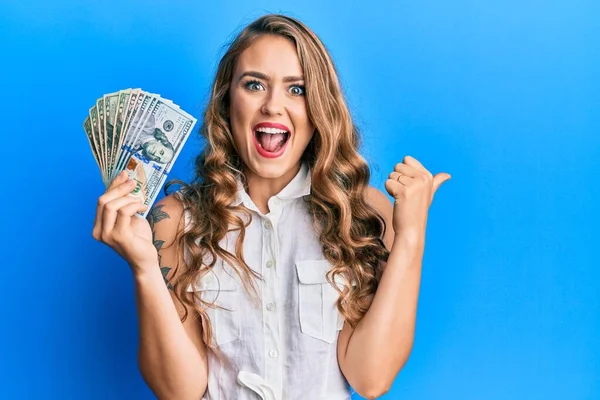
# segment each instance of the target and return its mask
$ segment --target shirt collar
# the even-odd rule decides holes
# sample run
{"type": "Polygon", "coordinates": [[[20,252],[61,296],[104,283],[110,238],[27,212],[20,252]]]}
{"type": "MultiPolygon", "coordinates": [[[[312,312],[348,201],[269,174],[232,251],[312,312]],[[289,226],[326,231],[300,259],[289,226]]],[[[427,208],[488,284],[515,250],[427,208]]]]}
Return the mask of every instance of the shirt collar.
{"type": "MultiPolygon", "coordinates": [[[[310,170],[306,162],[302,162],[300,170],[288,185],[283,188],[275,197],[283,202],[287,202],[303,196],[309,195],[311,191],[311,175],[310,170]]],[[[253,203],[246,191],[240,178],[238,176],[237,181],[238,189],[237,198],[233,205],[238,205],[243,203],[247,206],[253,203]]]]}

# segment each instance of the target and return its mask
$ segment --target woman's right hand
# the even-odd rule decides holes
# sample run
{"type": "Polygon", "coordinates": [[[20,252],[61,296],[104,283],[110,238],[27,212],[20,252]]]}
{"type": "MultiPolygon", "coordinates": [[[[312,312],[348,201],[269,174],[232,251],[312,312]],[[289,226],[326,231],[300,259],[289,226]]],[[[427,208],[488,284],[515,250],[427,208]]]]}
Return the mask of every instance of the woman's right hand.
{"type": "Polygon", "coordinates": [[[158,253],[153,243],[152,230],[147,220],[136,214],[146,210],[147,206],[143,205],[141,199],[129,195],[135,187],[135,181],[126,179],[128,174],[124,171],[116,177],[103,195],[99,197],[92,235],[95,239],[104,243],[111,247],[129,263],[134,273],[144,272],[144,269],[156,267],[158,263],[158,253]]]}

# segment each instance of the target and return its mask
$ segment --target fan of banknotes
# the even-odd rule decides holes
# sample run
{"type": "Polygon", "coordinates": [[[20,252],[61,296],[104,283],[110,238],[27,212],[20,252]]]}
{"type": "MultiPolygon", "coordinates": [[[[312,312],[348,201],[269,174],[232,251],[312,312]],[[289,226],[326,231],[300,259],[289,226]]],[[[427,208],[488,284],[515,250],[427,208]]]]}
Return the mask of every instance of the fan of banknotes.
{"type": "MultiPolygon", "coordinates": [[[[161,189],[173,164],[177,158],[197,120],[171,101],[154,94],[137,89],[127,89],[101,96],[90,110],[84,122],[84,129],[87,136],[94,156],[100,168],[104,184],[107,188],[113,179],[125,169],[130,178],[136,180],[137,184],[132,194],[141,198],[149,210],[161,189]]],[[[145,216],[149,211],[139,214],[145,216]]]]}

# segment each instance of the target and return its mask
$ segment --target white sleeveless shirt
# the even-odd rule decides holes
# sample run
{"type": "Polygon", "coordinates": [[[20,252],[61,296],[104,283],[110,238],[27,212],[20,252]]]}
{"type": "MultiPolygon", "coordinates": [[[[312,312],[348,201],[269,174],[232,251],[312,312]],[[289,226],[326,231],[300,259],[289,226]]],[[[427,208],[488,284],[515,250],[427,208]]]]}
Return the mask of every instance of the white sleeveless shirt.
{"type": "MultiPolygon", "coordinates": [[[[203,400],[294,400],[299,399],[348,400],[351,395],[350,388],[339,367],[337,360],[337,339],[344,322],[335,305],[339,293],[326,281],[325,274],[332,267],[323,255],[321,246],[303,197],[310,194],[311,176],[307,165],[303,164],[298,174],[279,194],[270,198],[268,204],[270,212],[265,215],[260,212],[238,181],[237,205],[242,204],[252,212],[252,221],[246,230],[243,252],[246,263],[264,278],[255,282],[261,298],[259,306],[246,292],[232,268],[222,260],[218,260],[213,270],[187,289],[199,291],[203,300],[212,302],[225,308],[207,308],[213,331],[213,341],[223,355],[222,362],[212,352],[208,351],[208,388],[203,400]]],[[[236,232],[229,232],[220,244],[235,255],[236,232]]]]}

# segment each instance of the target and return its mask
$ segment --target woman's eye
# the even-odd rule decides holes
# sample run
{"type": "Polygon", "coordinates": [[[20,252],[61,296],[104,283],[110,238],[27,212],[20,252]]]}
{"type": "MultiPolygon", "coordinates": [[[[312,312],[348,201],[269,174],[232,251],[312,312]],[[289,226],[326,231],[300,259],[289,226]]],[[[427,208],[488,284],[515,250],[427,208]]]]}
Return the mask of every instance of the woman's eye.
{"type": "Polygon", "coordinates": [[[262,85],[260,82],[256,81],[250,81],[245,84],[246,88],[252,91],[260,90],[262,89],[262,85]]]}
{"type": "Polygon", "coordinates": [[[290,90],[293,95],[299,96],[304,94],[305,92],[305,86],[295,85],[290,87],[290,90]]]}

